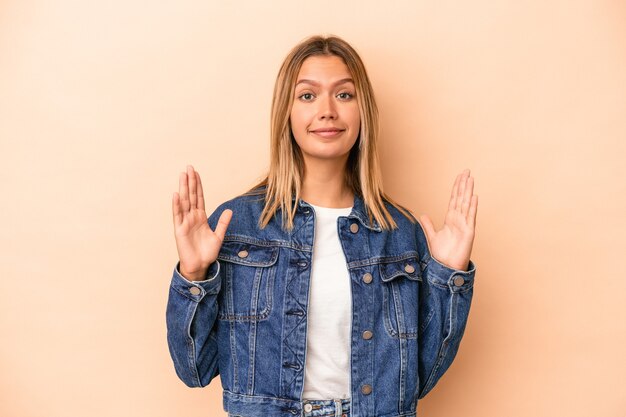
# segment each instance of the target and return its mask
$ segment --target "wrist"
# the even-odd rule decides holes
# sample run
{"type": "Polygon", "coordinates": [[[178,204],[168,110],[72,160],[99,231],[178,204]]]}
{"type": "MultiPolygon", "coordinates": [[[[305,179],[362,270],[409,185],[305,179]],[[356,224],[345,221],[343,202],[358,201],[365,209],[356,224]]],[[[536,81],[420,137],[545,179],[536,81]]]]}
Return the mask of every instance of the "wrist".
{"type": "Polygon", "coordinates": [[[467,262],[463,263],[444,261],[442,261],[434,257],[432,258],[440,264],[448,268],[461,271],[466,272],[469,270],[469,259],[467,262]]]}
{"type": "Polygon", "coordinates": [[[206,279],[206,276],[208,268],[196,270],[189,270],[191,271],[186,270],[184,266],[180,265],[179,268],[179,273],[186,279],[190,281],[202,281],[206,279]]]}

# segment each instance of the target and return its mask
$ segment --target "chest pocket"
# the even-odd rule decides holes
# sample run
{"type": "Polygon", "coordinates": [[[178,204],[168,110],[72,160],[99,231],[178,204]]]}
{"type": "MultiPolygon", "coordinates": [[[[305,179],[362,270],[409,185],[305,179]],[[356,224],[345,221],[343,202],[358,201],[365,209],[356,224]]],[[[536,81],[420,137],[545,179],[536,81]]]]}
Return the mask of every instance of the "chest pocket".
{"type": "Polygon", "coordinates": [[[379,264],[379,268],[383,290],[383,311],[385,327],[389,335],[396,338],[417,338],[427,326],[432,317],[433,311],[427,311],[426,303],[420,303],[422,282],[420,264],[417,257],[412,257],[403,260],[384,263],[379,264]]]}
{"type": "Polygon", "coordinates": [[[233,321],[257,321],[266,319],[272,310],[273,287],[279,248],[236,241],[224,241],[218,257],[224,269],[222,284],[222,290],[219,297],[219,306],[218,319],[233,321]]]}

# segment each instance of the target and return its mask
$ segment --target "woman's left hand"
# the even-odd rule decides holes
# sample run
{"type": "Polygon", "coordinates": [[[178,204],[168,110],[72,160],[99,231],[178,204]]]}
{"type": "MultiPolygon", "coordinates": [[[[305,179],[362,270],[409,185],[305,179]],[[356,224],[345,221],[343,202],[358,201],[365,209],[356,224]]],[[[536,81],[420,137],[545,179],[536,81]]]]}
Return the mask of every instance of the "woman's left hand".
{"type": "Polygon", "coordinates": [[[458,175],[455,181],[443,227],[439,231],[435,230],[431,221],[427,215],[420,216],[420,221],[426,234],[431,254],[436,260],[450,268],[467,271],[475,232],[475,223],[477,210],[478,196],[473,194],[474,179],[470,175],[470,170],[466,169],[458,175]]]}

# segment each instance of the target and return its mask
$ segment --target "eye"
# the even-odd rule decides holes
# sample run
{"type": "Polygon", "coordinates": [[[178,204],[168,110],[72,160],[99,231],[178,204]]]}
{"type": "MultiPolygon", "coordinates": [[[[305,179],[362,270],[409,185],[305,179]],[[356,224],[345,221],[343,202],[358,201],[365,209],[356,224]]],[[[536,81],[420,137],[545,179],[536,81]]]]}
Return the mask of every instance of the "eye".
{"type": "Polygon", "coordinates": [[[308,92],[299,95],[298,98],[304,101],[311,101],[313,98],[313,94],[308,92]]]}
{"type": "Polygon", "coordinates": [[[353,98],[355,96],[351,93],[347,92],[342,92],[337,95],[340,99],[345,100],[349,100],[353,98]]]}

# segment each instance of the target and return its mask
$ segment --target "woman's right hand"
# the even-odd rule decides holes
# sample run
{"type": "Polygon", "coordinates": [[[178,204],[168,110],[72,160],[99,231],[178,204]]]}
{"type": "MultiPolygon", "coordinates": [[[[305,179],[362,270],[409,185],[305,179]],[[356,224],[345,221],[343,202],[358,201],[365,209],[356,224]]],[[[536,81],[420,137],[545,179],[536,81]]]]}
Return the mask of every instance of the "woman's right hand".
{"type": "Polygon", "coordinates": [[[187,172],[181,172],[179,179],[179,192],[173,194],[172,207],[176,244],[180,262],[180,273],[187,279],[196,281],[204,280],[209,266],[216,260],[224,238],[225,233],[232,216],[232,211],[227,209],[222,212],[214,231],[209,227],[205,210],[203,191],[200,176],[191,165],[187,165],[187,172]]]}

